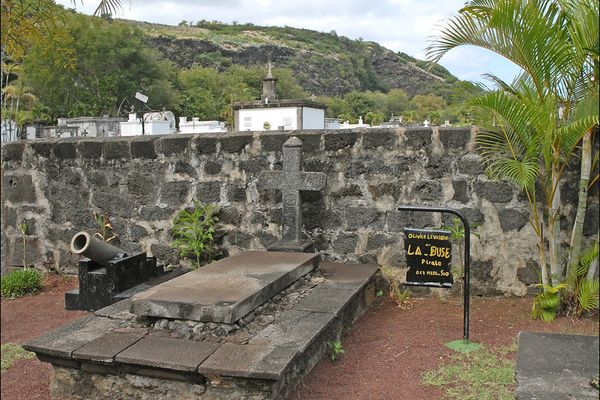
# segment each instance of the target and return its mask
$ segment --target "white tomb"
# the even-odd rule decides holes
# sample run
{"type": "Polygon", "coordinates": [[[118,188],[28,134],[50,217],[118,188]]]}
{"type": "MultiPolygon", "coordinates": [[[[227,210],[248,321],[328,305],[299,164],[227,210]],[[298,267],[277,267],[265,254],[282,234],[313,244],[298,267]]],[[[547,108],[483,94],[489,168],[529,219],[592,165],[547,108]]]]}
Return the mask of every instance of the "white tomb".
{"type": "Polygon", "coordinates": [[[129,113],[128,121],[120,123],[121,136],[136,136],[144,134],[149,135],[157,135],[174,133],[176,132],[175,123],[175,117],[173,113],[169,111],[164,111],[162,112],[157,112],[145,113],[143,116],[143,126],[141,119],[134,113],[129,113]]]}
{"type": "Polygon", "coordinates": [[[187,117],[180,117],[179,128],[179,133],[220,133],[227,132],[224,122],[218,121],[200,121],[198,117],[194,117],[189,122],[187,117]]]}

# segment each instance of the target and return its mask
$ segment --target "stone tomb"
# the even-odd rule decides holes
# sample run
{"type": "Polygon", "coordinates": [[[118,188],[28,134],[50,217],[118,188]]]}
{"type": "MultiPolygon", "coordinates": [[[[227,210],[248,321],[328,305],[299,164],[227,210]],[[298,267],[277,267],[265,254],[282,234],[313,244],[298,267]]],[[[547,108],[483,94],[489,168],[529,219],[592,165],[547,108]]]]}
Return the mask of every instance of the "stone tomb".
{"type": "MultiPolygon", "coordinates": [[[[26,343],[23,348],[35,352],[39,360],[51,363],[54,368],[51,385],[53,396],[68,400],[111,399],[283,399],[327,351],[327,342],[337,339],[368,307],[375,297],[374,278],[378,265],[352,265],[329,263],[320,265],[318,272],[309,272],[317,266],[318,255],[305,253],[249,252],[232,257],[227,262],[213,265],[222,267],[224,271],[217,271],[209,266],[203,275],[202,269],[188,273],[98,311],[26,343]],[[267,324],[253,330],[244,328],[240,319],[238,332],[233,336],[201,338],[177,335],[170,329],[156,328],[163,317],[207,319],[212,312],[216,320],[231,321],[262,302],[268,296],[280,297],[279,289],[305,273],[322,275],[318,284],[299,288],[286,307],[267,324]],[[217,275],[231,284],[221,284],[219,293],[211,292],[208,285],[200,279],[215,280],[217,275]],[[241,333],[247,338],[243,341],[233,340],[241,333]],[[147,315],[151,309],[159,317],[147,315]],[[143,317],[128,311],[142,312],[143,317]]],[[[189,325],[217,323],[188,321],[189,325]]],[[[173,320],[185,326],[185,321],[173,320]]]]}
{"type": "Polygon", "coordinates": [[[131,310],[134,314],[155,317],[221,323],[234,323],[294,282],[318,266],[318,254],[251,251],[223,259],[156,286],[146,291],[133,296],[131,310]]]}

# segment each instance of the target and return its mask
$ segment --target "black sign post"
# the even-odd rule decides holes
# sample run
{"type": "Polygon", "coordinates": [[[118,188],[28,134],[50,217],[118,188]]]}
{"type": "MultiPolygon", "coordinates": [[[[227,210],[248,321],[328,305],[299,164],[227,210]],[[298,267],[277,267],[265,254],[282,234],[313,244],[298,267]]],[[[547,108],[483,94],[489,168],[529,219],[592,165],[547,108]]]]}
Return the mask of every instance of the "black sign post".
{"type": "MultiPolygon", "coordinates": [[[[467,352],[479,347],[473,343],[469,344],[469,298],[470,276],[470,226],[466,217],[459,211],[454,209],[442,207],[429,207],[407,206],[399,206],[397,209],[401,211],[436,212],[453,214],[460,218],[464,227],[464,237],[465,241],[464,252],[464,275],[463,328],[463,344],[450,344],[449,347],[454,348],[459,351],[467,352]]],[[[435,285],[428,284],[422,286],[428,286],[449,287],[448,285],[443,286],[443,282],[435,285]]],[[[407,263],[409,259],[409,255],[407,253],[407,263]]],[[[448,278],[452,279],[451,273],[448,278]]],[[[419,284],[414,282],[413,285],[419,284]]],[[[406,231],[411,231],[407,229],[406,231]]]]}

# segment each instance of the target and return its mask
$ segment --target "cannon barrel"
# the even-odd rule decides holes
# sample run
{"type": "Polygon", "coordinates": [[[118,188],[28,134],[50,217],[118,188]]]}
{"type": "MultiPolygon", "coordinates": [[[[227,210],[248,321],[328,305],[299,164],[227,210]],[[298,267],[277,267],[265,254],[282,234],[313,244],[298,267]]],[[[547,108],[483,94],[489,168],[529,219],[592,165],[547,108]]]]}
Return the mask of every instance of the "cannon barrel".
{"type": "Polygon", "coordinates": [[[126,253],[125,251],[104,241],[97,239],[85,231],[81,231],[74,235],[71,241],[70,248],[74,254],[83,255],[101,265],[106,266],[106,263],[111,260],[126,253]]]}

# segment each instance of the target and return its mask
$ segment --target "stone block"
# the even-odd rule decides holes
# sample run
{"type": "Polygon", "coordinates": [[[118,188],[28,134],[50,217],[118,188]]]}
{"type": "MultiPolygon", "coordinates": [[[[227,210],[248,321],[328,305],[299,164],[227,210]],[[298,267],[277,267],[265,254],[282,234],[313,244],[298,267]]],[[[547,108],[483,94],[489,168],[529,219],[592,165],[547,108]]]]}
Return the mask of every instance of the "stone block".
{"type": "Polygon", "coordinates": [[[183,154],[187,150],[191,148],[191,141],[192,137],[189,135],[183,135],[179,134],[174,137],[170,136],[166,136],[162,137],[155,142],[155,148],[157,153],[161,153],[167,156],[178,154],[183,154]]]}
{"type": "Polygon", "coordinates": [[[441,202],[443,199],[443,191],[441,183],[438,181],[420,181],[415,185],[414,189],[414,193],[420,201],[426,201],[441,202]]]}
{"type": "Polygon", "coordinates": [[[320,286],[338,289],[352,289],[357,290],[365,286],[371,280],[378,270],[379,266],[376,264],[355,264],[333,263],[324,263],[319,266],[327,277],[326,281],[320,286]]]}
{"type": "Polygon", "coordinates": [[[517,279],[521,282],[526,285],[530,285],[537,284],[541,282],[541,273],[539,265],[535,260],[529,259],[526,263],[525,267],[519,268],[517,271],[517,279]]]}
{"type": "Polygon", "coordinates": [[[485,199],[493,203],[507,203],[511,201],[513,196],[513,187],[510,183],[506,182],[498,181],[476,181],[474,185],[475,192],[479,198],[485,199]]]}
{"type": "Polygon", "coordinates": [[[71,358],[73,352],[84,345],[101,336],[106,332],[118,327],[120,321],[102,317],[98,317],[90,315],[69,323],[27,342],[23,346],[26,350],[49,356],[64,358],[71,358]]]}
{"type": "Polygon", "coordinates": [[[139,242],[139,240],[146,237],[150,235],[150,233],[147,229],[140,225],[131,222],[129,226],[129,239],[135,242],[139,242]]]}
{"type": "Polygon", "coordinates": [[[36,203],[36,197],[35,188],[33,184],[32,177],[30,174],[22,173],[11,173],[5,172],[2,178],[2,195],[3,201],[7,200],[13,203],[36,203]]]}
{"type": "Polygon", "coordinates": [[[554,400],[571,399],[592,400],[598,398],[598,390],[591,386],[590,382],[593,378],[597,378],[599,370],[598,366],[599,348],[598,336],[571,335],[521,332],[518,337],[516,376],[517,385],[515,396],[517,400],[542,399],[554,400]]]}
{"type": "Polygon", "coordinates": [[[302,151],[306,154],[310,154],[315,153],[320,150],[321,146],[321,139],[322,135],[321,132],[315,134],[299,132],[296,136],[303,142],[302,151]]]}
{"type": "Polygon", "coordinates": [[[266,132],[262,133],[260,138],[262,150],[268,152],[279,152],[282,150],[282,146],[285,141],[288,140],[289,136],[285,134],[278,132],[274,133],[266,132]]]}
{"type": "MultiPolygon", "coordinates": [[[[54,147],[54,156],[60,160],[72,159],[76,158],[76,142],[58,142],[54,147]]],[[[101,157],[98,155],[98,159],[101,157]]]]}
{"type": "Polygon", "coordinates": [[[210,154],[215,154],[218,140],[216,137],[209,137],[202,135],[195,137],[194,140],[197,154],[203,155],[210,154]]]}
{"type": "Polygon", "coordinates": [[[498,213],[499,219],[501,226],[504,231],[519,230],[527,224],[529,220],[529,212],[510,208],[499,209],[498,213]]]}
{"type": "Polygon", "coordinates": [[[318,255],[305,253],[259,252],[245,252],[220,260],[156,286],[132,297],[132,312],[137,314],[163,318],[184,319],[207,322],[234,323],[286,287],[315,268],[318,262],[318,255]]]}
{"type": "Polygon", "coordinates": [[[241,153],[247,146],[252,144],[253,138],[251,134],[236,134],[234,135],[228,135],[224,137],[221,137],[219,141],[221,145],[221,149],[223,152],[234,153],[241,153]]]}
{"type": "Polygon", "coordinates": [[[221,223],[235,225],[240,225],[242,217],[238,211],[236,207],[221,207],[219,211],[218,218],[221,223]]]}
{"type": "Polygon", "coordinates": [[[140,208],[139,213],[139,219],[147,221],[155,221],[169,219],[175,210],[174,208],[170,207],[164,207],[153,205],[145,205],[140,208]]]}
{"type": "Polygon", "coordinates": [[[345,255],[355,252],[358,241],[358,235],[355,233],[339,233],[336,238],[332,242],[332,246],[335,251],[340,254],[345,255]]]}
{"type": "MultiPolygon", "coordinates": [[[[485,221],[485,217],[482,212],[478,209],[474,208],[462,208],[458,209],[467,219],[472,229],[475,224],[483,224],[485,221]]],[[[453,226],[453,220],[458,217],[452,214],[444,213],[442,216],[442,221],[443,225],[449,226],[453,226]]]]}
{"type": "Polygon", "coordinates": [[[124,160],[130,160],[131,156],[130,146],[128,141],[121,140],[117,141],[115,140],[113,141],[106,141],[104,144],[104,148],[103,152],[105,160],[113,160],[117,159],[124,160]]]}
{"type": "Polygon", "coordinates": [[[218,203],[220,200],[220,194],[221,182],[215,181],[213,182],[202,182],[198,183],[197,188],[196,194],[195,198],[204,203],[218,203]]]}
{"type": "MultiPolygon", "coordinates": [[[[8,227],[18,228],[17,227],[17,212],[16,208],[4,205],[2,209],[2,215],[1,213],[3,231],[8,227]]],[[[3,196],[4,198],[4,192],[3,194],[2,198],[3,196]]]]}
{"type": "Polygon", "coordinates": [[[472,261],[470,270],[472,279],[471,282],[471,291],[472,295],[493,296],[501,295],[503,293],[496,288],[497,278],[493,277],[492,274],[493,265],[492,261],[483,261],[476,260],[472,261]]]}
{"type": "Polygon", "coordinates": [[[393,149],[396,145],[396,134],[395,130],[376,130],[372,129],[363,133],[363,148],[368,149],[373,148],[382,147],[386,149],[393,149]]]}
{"type": "Polygon", "coordinates": [[[164,182],[162,185],[160,199],[162,203],[166,203],[170,208],[180,208],[187,200],[188,194],[191,188],[191,184],[190,181],[172,181],[170,182],[164,182]]]}
{"type": "Polygon", "coordinates": [[[73,352],[73,356],[75,359],[109,364],[114,362],[116,355],[132,345],[144,337],[146,333],[117,333],[113,331],[107,333],[100,337],[86,344],[73,352]]]}
{"type": "Polygon", "coordinates": [[[132,158],[137,159],[154,159],[158,156],[155,148],[155,144],[156,138],[151,138],[145,137],[141,139],[134,139],[130,141],[130,149],[132,158]]]}
{"type": "Polygon", "coordinates": [[[458,201],[462,203],[468,203],[470,199],[469,197],[468,182],[464,179],[458,178],[460,179],[453,179],[452,183],[454,192],[453,200],[458,201]]]}
{"type": "Polygon", "coordinates": [[[314,340],[335,320],[335,314],[319,312],[299,310],[288,310],[283,313],[280,318],[264,329],[252,338],[249,343],[269,346],[284,347],[294,349],[297,353],[302,352],[309,347],[314,340]]]}
{"type": "Polygon", "coordinates": [[[402,189],[399,183],[391,183],[383,183],[376,185],[370,185],[368,188],[373,200],[379,200],[382,196],[387,195],[391,196],[394,200],[398,200],[402,192],[402,189]]]}
{"type": "Polygon", "coordinates": [[[435,156],[431,155],[429,159],[425,168],[430,178],[438,179],[445,175],[452,175],[451,163],[451,159],[447,156],[435,156]]]}
{"type": "Polygon", "coordinates": [[[239,377],[258,379],[267,379],[275,381],[281,377],[288,366],[292,361],[297,352],[295,349],[287,347],[276,347],[264,344],[255,344],[239,345],[231,343],[227,343],[217,350],[205,361],[199,366],[198,371],[201,375],[214,376],[239,377]]]}
{"type": "Polygon", "coordinates": [[[177,160],[173,165],[173,172],[177,174],[182,174],[187,175],[191,177],[196,177],[197,173],[193,166],[188,162],[179,160],[177,160]]]}
{"type": "Polygon", "coordinates": [[[596,201],[595,203],[589,203],[587,207],[584,221],[583,234],[587,236],[597,235],[599,227],[599,205],[596,201]]]}
{"type": "Polygon", "coordinates": [[[151,335],[141,339],[134,344],[123,351],[116,355],[115,360],[120,363],[139,366],[144,366],[171,370],[192,372],[197,370],[198,366],[222,345],[206,342],[201,342],[155,335],[151,335]]]}
{"type": "Polygon", "coordinates": [[[423,149],[428,150],[432,143],[432,134],[433,132],[431,128],[419,128],[417,129],[406,129],[404,132],[405,142],[408,147],[414,150],[419,150],[423,149]]]}
{"type": "Polygon", "coordinates": [[[145,203],[153,204],[157,197],[157,178],[155,173],[143,173],[140,171],[136,170],[127,175],[127,187],[129,194],[140,198],[145,203]]]}
{"type": "Polygon", "coordinates": [[[1,159],[3,162],[20,161],[22,160],[23,153],[25,149],[25,143],[17,141],[11,143],[3,144],[1,148],[1,159]]]}
{"type": "Polygon", "coordinates": [[[349,184],[346,186],[344,186],[338,190],[329,194],[333,198],[359,197],[362,197],[362,190],[359,185],[353,184],[349,184]]]}
{"type": "Polygon", "coordinates": [[[204,164],[204,170],[206,174],[211,175],[216,175],[220,173],[222,169],[223,165],[223,161],[221,160],[207,160],[204,164]]]}
{"type": "Polygon", "coordinates": [[[87,158],[91,159],[100,160],[102,155],[103,143],[98,140],[88,140],[84,141],[80,141],[78,145],[78,149],[79,153],[82,158],[87,158]]]}
{"type": "Polygon", "coordinates": [[[168,264],[177,264],[179,259],[177,250],[170,246],[164,244],[154,243],[150,245],[150,251],[155,258],[163,263],[168,264]]]}
{"type": "Polygon", "coordinates": [[[258,157],[248,159],[239,162],[240,169],[244,171],[248,175],[252,177],[256,176],[262,172],[269,170],[269,163],[266,158],[258,157]]]}
{"type": "Polygon", "coordinates": [[[371,234],[370,234],[367,240],[366,250],[368,251],[375,250],[379,250],[388,245],[396,244],[398,242],[398,238],[399,237],[383,233],[376,232],[371,234]]]}
{"type": "Polygon", "coordinates": [[[346,288],[318,287],[310,292],[307,297],[300,301],[295,308],[300,311],[307,311],[311,312],[332,314],[339,317],[339,314],[357,293],[356,288],[346,288]]]}
{"type": "Polygon", "coordinates": [[[332,131],[326,132],[323,137],[324,137],[324,141],[325,151],[335,151],[353,146],[357,140],[359,135],[357,131],[348,131],[344,130],[338,132],[332,131]]]}
{"type": "Polygon", "coordinates": [[[304,161],[304,171],[309,172],[324,172],[326,173],[333,172],[335,166],[333,162],[327,159],[323,160],[316,158],[306,158],[304,161]]]}
{"type": "Polygon", "coordinates": [[[471,137],[471,132],[470,128],[439,128],[439,134],[440,140],[445,149],[464,149],[470,141],[471,137]]]}
{"type": "Polygon", "coordinates": [[[36,157],[41,157],[48,158],[53,154],[52,150],[54,146],[54,143],[46,141],[34,141],[36,142],[29,143],[29,144],[33,150],[36,157]]]}
{"type": "Polygon", "coordinates": [[[472,176],[476,176],[484,173],[484,167],[481,156],[477,154],[472,153],[468,153],[463,156],[457,163],[458,169],[460,173],[472,176]]]}
{"type": "Polygon", "coordinates": [[[348,229],[355,229],[368,228],[376,230],[383,230],[383,216],[376,208],[352,207],[344,208],[344,218],[348,229]]]}
{"type": "Polygon", "coordinates": [[[7,236],[8,246],[6,260],[8,260],[9,264],[13,266],[29,266],[39,264],[44,261],[43,254],[40,249],[40,240],[38,236],[26,235],[25,240],[25,257],[23,251],[23,240],[21,235],[18,236],[7,236]]]}
{"type": "Polygon", "coordinates": [[[433,214],[426,212],[402,211],[394,210],[387,213],[387,221],[388,231],[395,232],[402,232],[404,228],[419,228],[431,227],[433,224],[433,214]]]}
{"type": "Polygon", "coordinates": [[[94,192],[92,195],[91,204],[112,216],[116,216],[126,218],[130,218],[133,212],[133,206],[132,202],[122,196],[108,192],[94,192]]]}
{"type": "Polygon", "coordinates": [[[234,186],[232,185],[227,188],[227,199],[232,202],[246,202],[246,191],[245,187],[241,186],[234,186]]]}

